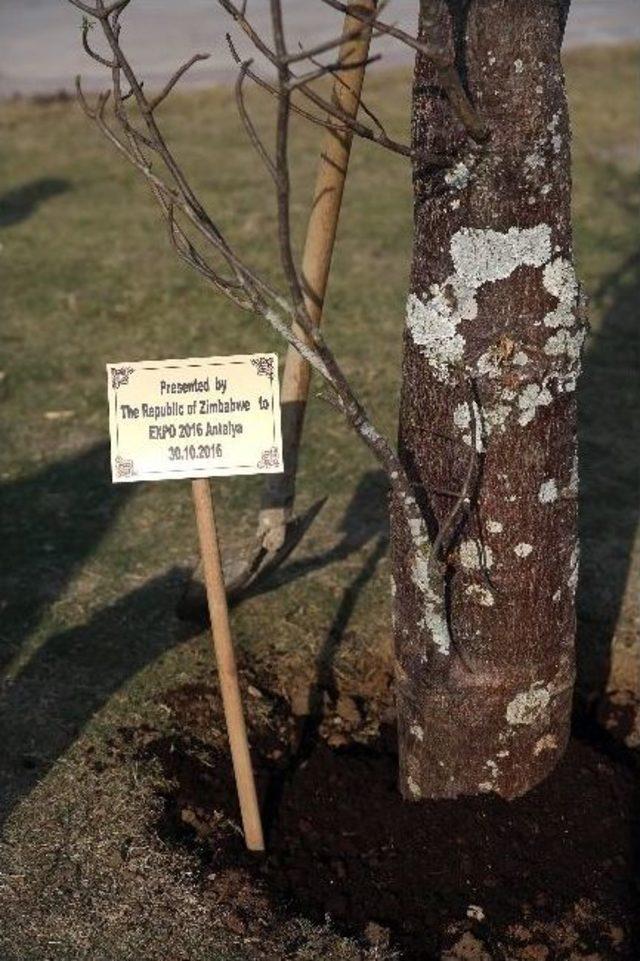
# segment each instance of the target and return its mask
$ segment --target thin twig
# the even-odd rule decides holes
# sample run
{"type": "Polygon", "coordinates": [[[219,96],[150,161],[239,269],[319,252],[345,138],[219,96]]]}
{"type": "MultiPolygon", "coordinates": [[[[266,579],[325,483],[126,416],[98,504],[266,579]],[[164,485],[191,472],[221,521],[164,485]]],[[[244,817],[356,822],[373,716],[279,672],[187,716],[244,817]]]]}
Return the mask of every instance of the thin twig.
{"type": "Polygon", "coordinates": [[[488,128],[473,106],[467,95],[450,53],[445,46],[416,39],[404,31],[392,25],[381,22],[378,18],[358,10],[355,6],[345,4],[339,0],[322,0],[322,2],[334,9],[345,13],[349,12],[353,17],[367,24],[380,33],[389,35],[420,53],[432,63],[437,73],[439,82],[448,98],[454,111],[470,136],[478,142],[485,142],[489,135],[488,128]]]}
{"type": "Polygon", "coordinates": [[[154,110],[169,94],[175,85],[194,63],[206,60],[210,58],[210,54],[195,54],[179,68],[178,68],[158,95],[150,100],[150,104],[151,110],[154,110]]]}

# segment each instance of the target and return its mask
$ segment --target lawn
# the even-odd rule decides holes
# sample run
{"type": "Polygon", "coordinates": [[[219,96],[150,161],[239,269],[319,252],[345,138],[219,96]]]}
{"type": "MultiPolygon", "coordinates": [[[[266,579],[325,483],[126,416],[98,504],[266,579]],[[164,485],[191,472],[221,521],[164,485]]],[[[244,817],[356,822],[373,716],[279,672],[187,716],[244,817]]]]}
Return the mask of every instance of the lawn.
{"type": "MultiPolygon", "coordinates": [[[[392,711],[385,484],[375,462],[326,403],[312,400],[300,470],[300,509],[325,496],[329,499],[307,536],[268,590],[243,600],[232,613],[263,791],[274,805],[279,791],[291,821],[276,820],[274,843],[281,861],[261,867],[247,861],[239,847],[220,706],[207,635],[179,622],[173,613],[196,549],[189,483],[110,486],[108,466],[105,362],[283,349],[265,328],[217,298],[176,262],[146,188],[103,141],[72,101],[0,103],[2,138],[0,216],[3,336],[0,388],[3,576],[1,665],[5,685],[1,711],[4,838],[0,892],[2,961],[201,959],[387,959],[405,941],[374,911],[375,894],[355,907],[332,878],[345,876],[304,822],[304,792],[288,767],[292,750],[318,806],[327,777],[355,792],[353,771],[376,778],[375,748],[388,754],[392,711]],[[293,846],[293,823],[306,839],[298,863],[281,870],[293,846]],[[331,767],[351,750],[356,758],[345,779],[331,767]],[[330,866],[311,896],[317,859],[330,866]],[[309,725],[309,702],[319,702],[319,716],[309,725]]],[[[575,244],[580,276],[591,298],[591,332],[580,391],[582,573],[579,594],[581,637],[580,703],[587,706],[604,681],[612,636],[634,671],[630,648],[637,635],[639,460],[637,369],[638,235],[638,50],[631,47],[574,52],[565,59],[574,130],[575,244]]],[[[355,144],[326,311],[327,336],[380,426],[393,435],[410,246],[410,176],[405,161],[367,144],[355,144]]],[[[268,184],[245,139],[228,89],[180,94],[163,108],[165,130],[213,213],[251,262],[274,277],[274,209],[268,184]]],[[[622,957],[627,935],[598,900],[584,908],[579,878],[552,922],[568,933],[565,957],[586,958],[595,931],[601,957],[622,957]]],[[[239,478],[215,483],[225,544],[248,544],[254,528],[261,481],[239,478]]],[[[525,960],[557,956],[516,953],[551,937],[534,909],[508,912],[502,904],[499,926],[471,935],[525,960]],[[519,923],[530,939],[507,932],[519,923]]],[[[373,72],[367,89],[392,129],[407,137],[409,74],[373,72]]],[[[296,231],[303,234],[318,145],[317,131],[296,124],[294,134],[296,231]]],[[[456,939],[481,880],[469,876],[441,924],[456,939]]],[[[596,765],[582,744],[572,762],[578,773],[596,765]]],[[[444,944],[442,931],[426,934],[419,921],[407,952],[422,938],[444,944]]],[[[622,760],[614,764],[627,792],[622,760]]],[[[387,870],[374,860],[367,871],[387,870]]]]}

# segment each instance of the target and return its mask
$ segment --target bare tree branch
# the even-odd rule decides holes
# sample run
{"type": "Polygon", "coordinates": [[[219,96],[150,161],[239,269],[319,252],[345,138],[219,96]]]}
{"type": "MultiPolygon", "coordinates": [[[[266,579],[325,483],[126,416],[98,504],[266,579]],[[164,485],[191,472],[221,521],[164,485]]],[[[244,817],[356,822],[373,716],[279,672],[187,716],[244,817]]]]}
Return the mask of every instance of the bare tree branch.
{"type": "Polygon", "coordinates": [[[89,31],[93,25],[85,16],[83,19],[81,34],[83,47],[86,53],[95,61],[107,67],[111,68],[115,65],[113,61],[107,59],[95,52],[91,47],[88,41],[88,35],[89,31]]]}
{"type": "MultiPolygon", "coordinates": [[[[270,84],[253,71],[251,66],[252,62],[251,60],[242,61],[233,44],[231,38],[227,34],[227,41],[233,57],[238,66],[243,69],[246,76],[250,78],[255,84],[275,98],[279,97],[279,92],[276,86],[270,84]]],[[[327,129],[331,129],[339,133],[343,132],[349,129],[346,125],[341,127],[336,124],[331,120],[308,112],[292,101],[290,105],[291,111],[313,124],[327,129]]]]}
{"type": "MultiPolygon", "coordinates": [[[[275,183],[277,183],[278,173],[275,165],[257,132],[247,108],[243,88],[243,84],[253,61],[244,61],[241,66],[235,87],[236,102],[239,114],[251,143],[275,183]]],[[[231,44],[229,36],[227,41],[231,44]]]]}
{"type": "MultiPolygon", "coordinates": [[[[322,96],[311,86],[308,78],[300,78],[289,72],[290,82],[294,83],[299,92],[325,114],[351,130],[355,135],[375,143],[395,153],[408,157],[412,156],[411,147],[393,140],[380,130],[373,130],[343,110],[336,104],[322,96]]],[[[217,0],[246,34],[258,52],[279,72],[281,66],[288,66],[291,56],[286,52],[282,65],[277,51],[272,49],[259,35],[242,11],[230,0],[217,0]]],[[[252,71],[246,71],[248,76],[277,98],[280,96],[280,87],[275,88],[252,71]]],[[[295,54],[297,62],[309,57],[304,50],[295,54]]],[[[232,46],[232,52],[237,63],[242,62],[232,46]]],[[[290,108],[296,112],[304,113],[291,103],[290,108]]],[[[368,28],[368,19],[363,20],[363,29],[368,28]]],[[[331,42],[337,45],[342,41],[338,38],[331,42]]],[[[341,64],[336,64],[334,69],[341,69],[341,64]]],[[[318,79],[322,74],[314,74],[314,79],[318,79]]],[[[325,74],[332,72],[328,66],[325,74]]],[[[310,120],[310,115],[304,114],[310,120]]]]}
{"type": "MultiPolygon", "coordinates": [[[[167,98],[187,69],[205,55],[195,55],[175,72],[158,95],[149,98],[121,45],[119,16],[129,0],[108,4],[98,0],[92,8],[78,0],[69,0],[98,21],[111,52],[111,61],[104,59],[111,72],[111,90],[99,94],[94,108],[89,105],[77,80],[78,97],[83,109],[105,136],[147,182],[165,220],[170,242],[181,260],[238,307],[263,319],[326,380],[335,396],[335,404],[380,463],[402,505],[412,537],[413,550],[423,561],[428,554],[429,534],[410,481],[396,451],[374,426],[318,327],[312,323],[307,308],[292,246],[289,156],[289,131],[291,114],[297,110],[292,103],[292,91],[297,88],[332,119],[345,120],[342,129],[353,130],[379,142],[389,141],[380,122],[370,114],[377,130],[347,120],[342,111],[309,88],[310,76],[294,77],[289,64],[312,59],[308,56],[291,58],[285,41],[281,0],[270,0],[274,49],[270,48],[255,32],[245,17],[246,3],[237,8],[230,0],[219,0],[277,69],[275,85],[267,85],[277,101],[274,155],[270,155],[261,140],[247,110],[243,90],[244,78],[253,78],[250,60],[241,63],[235,98],[247,133],[275,184],[280,259],[289,292],[286,297],[256,272],[237,252],[208,213],[164,137],[156,119],[155,110],[167,98]],[[106,110],[110,98],[113,104],[112,122],[107,120],[106,110]],[[202,250],[197,247],[188,232],[195,232],[202,250]],[[134,121],[134,115],[143,124],[140,130],[134,121]],[[123,78],[129,88],[123,93],[123,78]],[[219,261],[228,273],[220,272],[219,261]]],[[[442,590],[440,565],[434,573],[432,592],[442,590]]],[[[314,79],[332,71],[332,65],[313,71],[314,79]]],[[[446,525],[436,543],[439,548],[446,534],[446,525]]],[[[230,42],[233,59],[240,59],[230,42]]],[[[466,498],[467,482],[460,498],[466,498]]]]}
{"type": "Polygon", "coordinates": [[[160,93],[149,102],[152,110],[156,108],[169,94],[175,85],[194,63],[206,60],[210,58],[210,54],[195,54],[186,62],[182,66],[178,68],[166,84],[160,93]]]}
{"type": "Polygon", "coordinates": [[[380,55],[368,56],[365,60],[351,62],[345,65],[340,60],[329,64],[323,64],[316,61],[311,61],[317,65],[317,69],[309,72],[301,76],[292,78],[287,85],[287,89],[292,93],[296,88],[341,71],[356,70],[364,66],[367,66],[381,59],[380,55]]]}
{"type": "Polygon", "coordinates": [[[352,16],[368,24],[379,33],[389,35],[420,53],[432,62],[437,72],[439,81],[449,100],[454,111],[470,136],[478,142],[484,142],[489,136],[489,130],[470,102],[451,56],[443,45],[418,40],[399,28],[382,22],[379,19],[337,0],[321,0],[333,9],[346,13],[348,9],[352,16]]]}

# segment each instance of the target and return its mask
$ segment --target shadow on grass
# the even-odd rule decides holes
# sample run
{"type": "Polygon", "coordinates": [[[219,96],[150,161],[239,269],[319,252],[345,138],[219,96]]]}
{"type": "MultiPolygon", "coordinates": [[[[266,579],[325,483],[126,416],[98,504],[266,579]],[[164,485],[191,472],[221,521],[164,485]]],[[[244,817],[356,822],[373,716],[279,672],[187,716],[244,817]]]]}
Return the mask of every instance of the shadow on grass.
{"type": "Polygon", "coordinates": [[[238,601],[270,592],[279,587],[290,583],[308,574],[318,571],[331,564],[345,560],[353,553],[360,550],[374,538],[381,537],[388,544],[388,483],[383,470],[371,470],[362,475],[346,508],[338,529],[342,536],[335,546],[326,551],[291,561],[277,570],[267,579],[258,582],[243,592],[238,601]]]}
{"type": "Polygon", "coordinates": [[[174,571],[122,597],[118,602],[96,613],[87,623],[47,638],[21,669],[19,662],[21,648],[114,523],[116,517],[134,491],[133,485],[112,485],[109,478],[107,445],[101,443],[25,478],[0,485],[3,606],[1,660],[5,668],[5,679],[0,694],[0,735],[3,746],[0,774],[4,812],[31,789],[62,753],[67,750],[89,719],[126,680],[175,642],[179,632],[173,630],[170,601],[180,576],[174,571]]]}
{"type": "Polygon", "coordinates": [[[0,727],[3,749],[0,765],[0,780],[3,784],[3,799],[0,803],[0,821],[24,797],[70,747],[91,718],[124,683],[174,645],[188,638],[194,631],[174,620],[172,600],[185,571],[174,568],[100,610],[84,624],[61,632],[51,638],[37,652],[14,681],[5,685],[0,697],[0,727]]]}
{"type": "Polygon", "coordinates": [[[606,305],[601,327],[594,337],[587,351],[579,395],[580,500],[581,571],[578,592],[578,691],[588,699],[597,698],[604,690],[609,672],[612,639],[620,616],[640,514],[640,393],[638,383],[638,319],[637,306],[640,301],[640,252],[636,252],[613,274],[604,280],[591,298],[594,305],[606,305]]]}
{"type": "Polygon", "coordinates": [[[55,196],[66,192],[71,189],[70,183],[64,179],[56,178],[42,178],[27,183],[6,192],[0,197],[0,227],[6,227],[15,225],[29,218],[43,202],[55,196]]]}
{"type": "MultiPolygon", "coordinates": [[[[185,572],[175,568],[96,612],[86,623],[56,634],[43,644],[13,681],[6,683],[0,697],[0,728],[5,749],[0,765],[0,778],[5,786],[0,815],[5,817],[70,747],[91,718],[124,683],[174,645],[196,634],[201,628],[179,623],[173,615],[175,596],[185,572]]],[[[8,643],[11,649],[35,627],[45,608],[57,598],[83,559],[93,550],[132,491],[131,485],[110,486],[103,445],[71,460],[58,464],[23,482],[5,486],[3,492],[10,555],[14,557],[10,579],[8,643]]],[[[376,546],[362,569],[346,588],[318,660],[317,696],[334,690],[332,663],[360,592],[373,573],[386,548],[385,480],[381,472],[370,472],[362,478],[341,523],[342,539],[329,551],[289,565],[280,573],[280,584],[349,556],[377,536],[376,546]]]]}
{"type": "Polygon", "coordinates": [[[45,611],[61,596],[71,579],[96,548],[133,492],[133,485],[112,485],[109,472],[107,443],[100,443],[80,453],[51,465],[30,476],[1,484],[0,489],[2,559],[0,563],[0,581],[2,585],[2,626],[0,634],[0,668],[5,668],[37,625],[45,611]]]}

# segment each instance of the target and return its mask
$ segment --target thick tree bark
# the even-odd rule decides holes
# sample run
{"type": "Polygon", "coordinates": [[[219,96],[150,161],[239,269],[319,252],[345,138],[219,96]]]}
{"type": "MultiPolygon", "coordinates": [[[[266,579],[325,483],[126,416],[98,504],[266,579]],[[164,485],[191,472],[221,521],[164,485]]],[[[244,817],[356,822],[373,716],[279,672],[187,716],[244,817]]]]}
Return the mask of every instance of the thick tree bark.
{"type": "Polygon", "coordinates": [[[400,418],[400,449],[433,534],[440,530],[471,468],[470,505],[462,505],[451,533],[443,532],[444,595],[448,632],[442,630],[409,549],[411,535],[398,504],[392,507],[401,790],[406,798],[445,797],[493,791],[510,798],[525,792],[550,772],[567,744],[574,673],[575,585],[577,576],[576,501],[577,486],[575,393],[584,329],[572,259],[570,212],[570,134],[559,52],[567,6],[565,0],[441,0],[422,4],[422,30],[449,36],[470,95],[492,130],[485,146],[472,146],[438,88],[430,64],[417,57],[413,108],[415,228],[411,291],[408,302],[400,418]],[[426,174],[420,159],[445,152],[458,157],[447,171],[426,174]]]}

